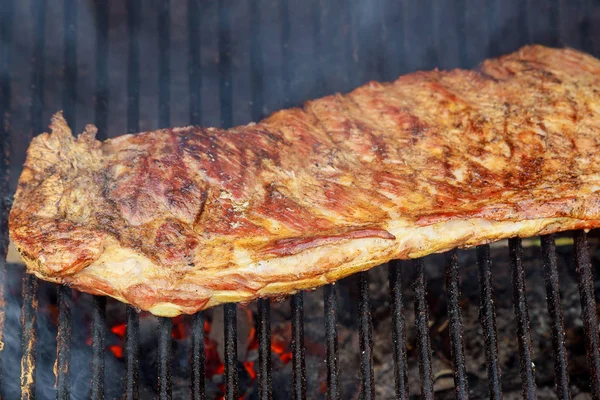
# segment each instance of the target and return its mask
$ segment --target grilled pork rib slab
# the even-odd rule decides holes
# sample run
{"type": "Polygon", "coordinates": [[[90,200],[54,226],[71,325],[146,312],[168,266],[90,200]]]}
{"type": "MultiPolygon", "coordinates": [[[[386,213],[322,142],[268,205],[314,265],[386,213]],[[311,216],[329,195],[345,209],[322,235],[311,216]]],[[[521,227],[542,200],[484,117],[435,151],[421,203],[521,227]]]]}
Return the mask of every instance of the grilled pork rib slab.
{"type": "Polygon", "coordinates": [[[574,50],[530,46],[500,58],[486,61],[476,70],[415,72],[390,83],[369,83],[346,95],[334,95],[308,102],[302,107],[277,112],[261,122],[226,130],[196,127],[166,129],[97,141],[93,125],[75,139],[60,112],[52,118],[51,131],[32,139],[10,216],[10,235],[32,274],[95,294],[105,294],[161,316],[190,313],[225,302],[246,301],[261,296],[279,296],[322,285],[395,258],[407,258],[514,237],[600,227],[600,111],[600,60],[574,50]]]}

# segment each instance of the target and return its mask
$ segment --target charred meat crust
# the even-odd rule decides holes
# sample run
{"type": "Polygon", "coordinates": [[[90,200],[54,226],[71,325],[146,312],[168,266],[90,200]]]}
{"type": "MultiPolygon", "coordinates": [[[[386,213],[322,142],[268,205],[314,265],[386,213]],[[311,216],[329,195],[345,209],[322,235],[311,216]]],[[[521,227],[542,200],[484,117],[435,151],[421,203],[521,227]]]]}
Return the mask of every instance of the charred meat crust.
{"type": "Polygon", "coordinates": [[[49,132],[32,139],[9,219],[11,237],[27,263],[28,271],[48,280],[66,283],[85,291],[109,295],[160,315],[188,313],[226,301],[249,300],[258,296],[277,296],[320,285],[393,258],[415,257],[457,246],[468,246],[517,235],[527,235],[600,226],[600,166],[594,161],[600,152],[600,60],[574,50],[529,46],[509,55],[484,62],[475,70],[415,72],[390,83],[371,82],[348,94],[329,96],[308,102],[303,107],[280,111],[259,123],[226,130],[196,127],[174,128],[117,137],[101,142],[95,139],[96,127],[90,126],[76,138],[59,112],[53,117],[49,132]]]}

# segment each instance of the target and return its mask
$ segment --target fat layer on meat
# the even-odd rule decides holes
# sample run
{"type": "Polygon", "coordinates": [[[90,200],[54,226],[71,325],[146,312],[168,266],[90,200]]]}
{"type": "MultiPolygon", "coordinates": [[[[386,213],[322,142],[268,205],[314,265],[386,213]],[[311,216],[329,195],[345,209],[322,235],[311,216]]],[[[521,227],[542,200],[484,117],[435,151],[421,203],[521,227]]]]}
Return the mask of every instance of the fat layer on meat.
{"type": "Polygon", "coordinates": [[[281,296],[322,285],[395,258],[413,258],[458,247],[467,247],[515,236],[527,236],[600,226],[600,165],[595,158],[600,154],[600,60],[574,50],[529,46],[504,57],[486,61],[476,70],[415,72],[390,83],[371,82],[345,95],[338,94],[307,102],[303,107],[280,111],[258,123],[227,129],[187,127],[125,135],[101,142],[95,139],[96,128],[90,125],[75,139],[60,112],[53,117],[50,131],[32,139],[9,219],[11,237],[25,262],[29,273],[91,293],[108,295],[158,315],[169,316],[193,312],[225,302],[250,300],[262,296],[281,296]]]}

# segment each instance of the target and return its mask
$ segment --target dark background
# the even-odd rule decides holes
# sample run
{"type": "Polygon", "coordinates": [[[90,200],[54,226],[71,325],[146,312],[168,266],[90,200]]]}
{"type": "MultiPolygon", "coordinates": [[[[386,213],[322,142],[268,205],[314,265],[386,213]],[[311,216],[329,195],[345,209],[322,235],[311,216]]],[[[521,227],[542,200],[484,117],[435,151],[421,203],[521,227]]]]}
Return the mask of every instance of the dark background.
{"type": "MultiPolygon", "coordinates": [[[[53,113],[62,109],[75,132],[80,132],[88,122],[98,125],[100,138],[169,126],[197,125],[226,127],[258,120],[281,108],[298,105],[306,100],[337,92],[346,92],[370,80],[389,80],[419,69],[473,68],[485,58],[508,53],[528,43],[574,47],[600,57],[600,1],[528,0],[391,1],[331,0],[243,0],[197,1],[121,0],[99,1],[1,0],[0,5],[0,176],[0,194],[8,199],[14,191],[30,138],[45,130],[53,113]]],[[[18,390],[20,347],[20,267],[9,267],[7,282],[8,307],[1,368],[3,391],[9,400],[18,390]]],[[[89,297],[77,297],[73,312],[72,391],[85,399],[89,389],[89,347],[85,342],[89,334],[89,297]]],[[[49,323],[50,316],[41,312],[37,391],[40,398],[54,397],[52,366],[55,357],[56,331],[49,323]]],[[[464,268],[462,279],[467,282],[465,318],[474,320],[473,338],[481,337],[476,328],[477,299],[476,270],[464,268]]],[[[537,311],[545,308],[542,288],[536,298],[539,307],[530,304],[533,324],[543,331],[534,340],[539,357],[548,352],[543,310],[538,322],[537,311]]],[[[123,393],[122,364],[108,355],[106,361],[106,393],[123,393]]],[[[505,304],[506,324],[513,333],[510,284],[500,291],[499,307],[505,304]]],[[[575,326],[580,326],[576,286],[573,282],[568,292],[573,295],[566,312],[575,326]]],[[[54,301],[55,286],[40,285],[40,307],[44,310],[54,301]]],[[[430,291],[435,294],[438,273],[429,261],[430,291]]],[[[109,301],[109,318],[123,318],[115,310],[119,305],[109,301]]],[[[149,392],[156,382],[155,375],[141,378],[149,392]]],[[[185,355],[175,359],[174,368],[188,368],[185,355]]],[[[529,279],[530,286],[540,285],[539,268],[529,279]]],[[[478,348],[474,342],[465,344],[470,358],[478,348]]],[[[340,296],[345,296],[344,283],[340,285],[340,296]]],[[[388,342],[381,352],[389,355],[388,342]]],[[[544,384],[551,391],[551,377],[544,384]]],[[[357,323],[348,316],[347,326],[357,323]]],[[[145,337],[151,347],[155,338],[145,337]]],[[[381,300],[382,310],[389,306],[381,300]]]]}

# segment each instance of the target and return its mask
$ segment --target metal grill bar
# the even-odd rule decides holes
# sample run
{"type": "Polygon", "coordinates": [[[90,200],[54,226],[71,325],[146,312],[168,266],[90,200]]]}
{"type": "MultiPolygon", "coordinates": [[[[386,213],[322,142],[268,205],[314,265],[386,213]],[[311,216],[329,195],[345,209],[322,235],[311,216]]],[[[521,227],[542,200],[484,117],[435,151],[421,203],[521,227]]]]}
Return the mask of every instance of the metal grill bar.
{"type": "Polygon", "coordinates": [[[65,45],[64,54],[65,63],[64,78],[63,107],[64,117],[71,126],[75,127],[76,123],[75,116],[75,105],[77,77],[77,62],[76,41],[77,19],[77,2],[73,0],[64,0],[64,41],[65,45]]]}
{"type": "MultiPolygon", "coordinates": [[[[252,120],[257,121],[262,117],[263,99],[263,61],[260,42],[261,41],[260,30],[261,25],[259,7],[259,1],[250,2],[250,82],[252,97],[251,116],[252,120]]],[[[258,350],[258,381],[259,399],[264,400],[269,400],[272,398],[271,367],[271,336],[270,313],[270,301],[267,299],[258,299],[257,303],[258,317],[258,323],[257,330],[259,347],[258,350]]]]}
{"type": "Polygon", "coordinates": [[[448,299],[448,310],[449,332],[451,343],[451,353],[453,361],[455,390],[456,399],[468,399],[468,384],[466,368],[466,362],[464,354],[463,335],[463,330],[460,303],[459,305],[460,295],[459,266],[456,249],[452,250],[448,255],[446,265],[445,276],[446,274],[446,287],[448,299]]]}
{"type": "Polygon", "coordinates": [[[139,132],[139,106],[140,76],[140,45],[139,41],[140,19],[140,0],[127,0],[127,23],[129,40],[128,57],[128,75],[127,79],[128,85],[128,113],[127,124],[129,133],[139,132]]]}
{"type": "Polygon", "coordinates": [[[407,370],[406,338],[402,289],[402,267],[400,261],[392,261],[388,266],[389,271],[390,291],[391,299],[392,323],[394,370],[396,398],[402,400],[406,400],[409,398],[407,370]]]}
{"type": "MultiPolygon", "coordinates": [[[[38,302],[37,295],[38,281],[33,275],[25,274],[23,278],[22,289],[23,304],[21,317],[22,329],[21,345],[22,350],[20,384],[21,388],[21,399],[35,399],[36,378],[37,336],[37,320],[38,302]]],[[[31,60],[31,89],[32,87],[30,112],[31,126],[31,135],[41,132],[43,128],[42,119],[43,115],[44,87],[44,61],[46,0],[32,1],[31,9],[32,17],[35,22],[34,36],[35,40],[33,56],[31,60]]]]}
{"type": "Polygon", "coordinates": [[[158,34],[159,64],[158,73],[159,79],[158,83],[159,91],[159,102],[158,117],[160,128],[166,128],[170,126],[170,47],[169,43],[170,39],[170,5],[169,0],[161,0],[158,9],[158,34]]]}
{"type": "Polygon", "coordinates": [[[137,312],[130,306],[126,306],[126,313],[127,319],[126,326],[127,326],[125,338],[125,350],[126,372],[126,400],[137,400],[139,397],[139,350],[140,346],[139,339],[139,318],[137,312]]]}
{"type": "Polygon", "coordinates": [[[360,292],[359,305],[359,337],[360,357],[361,379],[361,399],[366,400],[375,398],[375,388],[373,364],[373,326],[372,321],[370,300],[369,296],[368,273],[362,271],[359,275],[359,288],[360,292]]]}
{"type": "Polygon", "coordinates": [[[430,344],[428,307],[426,299],[426,291],[425,270],[422,258],[414,261],[414,266],[416,273],[413,288],[415,307],[415,321],[417,336],[416,345],[417,343],[417,352],[419,359],[420,385],[421,387],[421,397],[425,399],[433,399],[434,394],[433,387],[433,378],[431,358],[431,344],[430,344]]]}
{"type": "Polygon", "coordinates": [[[258,317],[257,331],[259,348],[258,346],[258,377],[259,399],[264,400],[269,400],[272,398],[271,379],[271,341],[270,308],[270,301],[267,299],[258,299],[257,303],[258,317]]]}
{"type": "MultiPolygon", "coordinates": [[[[158,122],[159,128],[168,128],[170,125],[170,47],[169,43],[170,39],[170,7],[169,0],[161,0],[158,6],[157,12],[159,64],[158,67],[158,122]]],[[[168,400],[172,398],[171,365],[172,344],[171,340],[172,322],[171,318],[163,318],[159,318],[158,347],[158,391],[160,400],[168,400]]]]}
{"type": "Polygon", "coordinates": [[[238,400],[238,380],[237,357],[237,307],[235,303],[224,304],[224,336],[225,346],[224,350],[225,358],[224,362],[225,366],[225,399],[230,400],[238,400]]]}
{"type": "Polygon", "coordinates": [[[290,86],[291,79],[290,78],[290,69],[289,44],[291,33],[290,14],[288,0],[280,0],[280,15],[282,31],[281,32],[281,49],[282,67],[281,76],[283,84],[284,106],[286,107],[290,106],[290,95],[291,91],[290,86]]]}
{"type": "Polygon", "coordinates": [[[522,383],[523,398],[536,399],[536,389],[535,376],[533,368],[533,351],[531,342],[529,316],[526,296],[525,275],[524,265],[522,261],[523,253],[522,246],[520,238],[511,238],[509,241],[509,249],[513,278],[513,285],[514,307],[517,325],[517,334],[519,349],[520,368],[522,383]]]}
{"type": "MultiPolygon", "coordinates": [[[[72,298],[72,291],[69,287],[59,286],[57,290],[58,322],[57,342],[56,377],[57,399],[70,399],[70,363],[72,324],[71,312],[72,298]]],[[[77,66],[76,61],[76,43],[75,39],[77,15],[77,4],[72,0],[64,0],[64,63],[65,84],[63,94],[63,106],[64,116],[71,125],[75,127],[75,109],[77,66]]]]}
{"type": "MultiPolygon", "coordinates": [[[[6,195],[9,193],[9,182],[10,164],[9,155],[11,151],[11,136],[7,128],[9,123],[8,119],[11,97],[10,82],[11,76],[10,72],[11,58],[12,26],[13,2],[8,0],[0,11],[0,192],[6,195]]],[[[6,283],[6,259],[9,239],[8,232],[8,215],[10,206],[8,198],[2,196],[0,200],[0,348],[4,347],[3,334],[5,325],[6,309],[5,287],[6,283]]],[[[2,390],[2,379],[3,373],[0,362],[0,394],[2,390]]]]}
{"type": "Polygon", "coordinates": [[[264,101],[263,96],[263,59],[261,49],[261,35],[260,28],[261,26],[259,1],[250,2],[250,24],[251,28],[250,39],[250,80],[252,99],[251,115],[253,121],[257,121],[262,117],[264,101]]]}
{"type": "Polygon", "coordinates": [[[230,37],[231,27],[231,20],[229,8],[226,0],[219,0],[218,4],[219,28],[218,42],[219,54],[219,87],[220,101],[221,123],[221,128],[228,128],[232,126],[233,122],[232,93],[231,41],[230,37]]]}
{"type": "MultiPolygon", "coordinates": [[[[128,93],[127,110],[127,130],[131,133],[139,132],[140,76],[140,45],[139,41],[140,21],[140,0],[127,0],[126,6],[127,16],[127,25],[129,41],[128,50],[127,92],[128,93]]],[[[139,331],[139,317],[135,309],[128,305],[126,309],[127,317],[127,327],[125,339],[126,381],[126,400],[137,400],[139,397],[139,352],[140,348],[139,331]]]]}
{"type": "Polygon", "coordinates": [[[99,140],[104,140],[107,136],[108,112],[108,97],[109,93],[108,76],[108,31],[109,19],[108,2],[100,1],[102,2],[95,2],[96,28],[96,77],[95,100],[95,124],[98,129],[97,136],[99,140]]]}
{"type": "MultiPolygon", "coordinates": [[[[4,199],[0,199],[0,349],[3,349],[4,345],[3,336],[5,324],[6,312],[6,299],[5,295],[6,287],[6,259],[8,243],[8,225],[7,221],[8,213],[8,207],[5,203],[4,199]]],[[[0,394],[2,391],[2,379],[3,371],[0,364],[0,394]]],[[[2,163],[0,167],[4,170],[6,164],[2,163]]],[[[0,184],[4,185],[4,181],[0,184]]],[[[7,172],[5,176],[9,175],[7,172]]],[[[4,173],[4,171],[0,172],[0,173],[4,173]]]]}
{"type": "Polygon", "coordinates": [[[23,279],[22,298],[23,296],[22,314],[21,318],[22,326],[22,343],[21,374],[20,378],[21,390],[21,399],[34,399],[36,382],[35,376],[36,372],[37,344],[37,321],[38,301],[37,296],[38,282],[36,278],[30,274],[26,274],[23,279]]]}
{"type": "Polygon", "coordinates": [[[589,380],[593,398],[596,399],[600,398],[600,364],[599,335],[593,277],[591,263],[587,241],[587,234],[583,231],[576,231],[574,236],[575,263],[579,279],[579,288],[582,311],[582,316],[587,357],[590,375],[589,380]]]}
{"type": "Polygon", "coordinates": [[[306,382],[305,359],[304,334],[303,309],[303,292],[299,292],[291,297],[291,320],[292,332],[291,345],[293,357],[292,360],[292,384],[293,400],[304,400],[306,397],[306,382]]]}
{"type": "Polygon", "coordinates": [[[554,353],[554,366],[556,390],[559,399],[566,400],[571,400],[569,385],[568,364],[566,351],[564,343],[564,326],[561,305],[555,241],[554,235],[545,235],[541,237],[541,247],[544,269],[548,308],[551,320],[552,342],[554,353]]]}
{"type": "Polygon", "coordinates": [[[191,341],[190,345],[191,357],[191,388],[192,400],[205,400],[205,363],[204,340],[204,312],[198,312],[192,316],[191,325],[191,341]]]}
{"type": "MultiPolygon", "coordinates": [[[[218,70],[219,78],[220,111],[221,125],[222,128],[229,128],[233,125],[232,91],[231,38],[231,19],[228,5],[226,0],[218,0],[218,12],[219,32],[218,36],[219,66],[218,70]]],[[[238,400],[238,385],[237,350],[237,306],[234,304],[224,304],[224,311],[225,367],[225,399],[230,400],[238,400]]]]}
{"type": "Polygon", "coordinates": [[[490,394],[490,398],[495,400],[502,399],[501,378],[498,356],[498,346],[497,339],[496,318],[493,300],[493,288],[492,283],[490,251],[489,245],[477,246],[478,267],[479,271],[480,297],[480,308],[479,317],[482,325],[484,337],[486,364],[490,394]]]}
{"type": "Polygon", "coordinates": [[[106,316],[106,298],[102,296],[93,296],[92,319],[92,351],[91,374],[91,398],[94,400],[100,400],[104,399],[105,346],[106,338],[105,320],[106,316]]]}
{"type": "Polygon", "coordinates": [[[331,284],[324,287],[325,329],[326,341],[327,385],[327,400],[339,400],[341,397],[339,382],[338,357],[338,345],[337,322],[337,296],[335,284],[331,284]]]}
{"type": "Polygon", "coordinates": [[[34,52],[31,61],[32,74],[31,81],[31,86],[32,90],[31,97],[31,119],[32,135],[36,135],[43,131],[44,127],[43,118],[44,94],[44,71],[45,59],[44,55],[45,41],[45,28],[46,0],[37,0],[31,2],[33,20],[35,21],[35,29],[34,34],[35,39],[34,52]]]}
{"type": "MultiPolygon", "coordinates": [[[[199,2],[195,0],[188,0],[188,41],[189,45],[188,52],[188,69],[189,75],[190,97],[189,111],[190,117],[190,124],[195,125],[201,125],[201,91],[202,83],[201,74],[200,45],[198,45],[200,37],[200,11],[199,2]]],[[[205,387],[205,363],[204,326],[205,318],[203,312],[198,312],[192,316],[191,325],[191,341],[190,345],[191,359],[191,395],[193,400],[206,400],[205,387]]]]}
{"type": "MultiPolygon", "coordinates": [[[[0,247],[0,349],[3,349],[4,345],[3,337],[6,314],[6,300],[5,295],[6,287],[6,259],[8,240],[8,236],[7,234],[8,230],[7,217],[8,213],[7,208],[4,204],[0,204],[0,247]]],[[[2,379],[3,371],[0,364],[0,394],[2,391],[2,379]]]]}
{"type": "Polygon", "coordinates": [[[172,320],[169,318],[159,317],[158,342],[158,385],[159,399],[164,400],[171,399],[172,395],[171,374],[171,355],[172,351],[171,342],[172,320]]]}
{"type": "Polygon", "coordinates": [[[72,295],[70,287],[58,286],[58,322],[57,345],[57,379],[56,383],[57,391],[57,399],[70,399],[70,390],[69,367],[71,342],[72,324],[71,315],[72,295]]]}
{"type": "Polygon", "coordinates": [[[190,123],[193,125],[201,125],[201,89],[202,85],[201,72],[200,49],[199,41],[200,37],[200,13],[199,2],[196,0],[188,0],[188,29],[189,57],[188,65],[189,75],[190,97],[189,111],[190,115],[190,123]]]}

